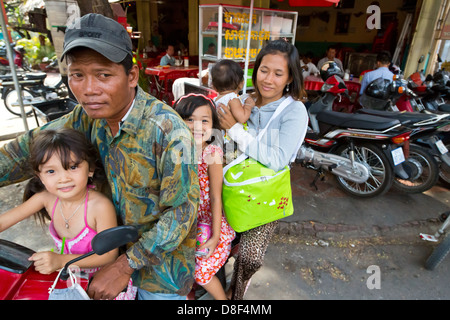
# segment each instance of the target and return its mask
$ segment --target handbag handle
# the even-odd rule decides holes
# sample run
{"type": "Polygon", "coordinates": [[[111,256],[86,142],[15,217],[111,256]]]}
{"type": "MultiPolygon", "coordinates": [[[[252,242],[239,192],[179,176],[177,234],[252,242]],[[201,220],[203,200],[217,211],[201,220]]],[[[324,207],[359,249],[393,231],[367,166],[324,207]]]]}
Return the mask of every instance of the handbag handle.
{"type": "MultiPolygon", "coordinates": [[[[52,285],[48,290],[48,293],[51,294],[53,290],[54,290],[59,279],[64,268],[62,268],[59,272],[52,285]]],[[[72,271],[71,271],[69,267],[68,270],[67,268],[70,278],[70,279],[72,283],[71,287],[72,286],[76,284],[77,284],[77,280],[75,276],[72,271]]]]}
{"type": "MultiPolygon", "coordinates": [[[[262,137],[268,129],[269,126],[273,119],[275,119],[288,105],[294,101],[294,99],[290,96],[289,96],[281,103],[272,115],[267,124],[258,134],[256,138],[259,142],[262,138],[262,137]]],[[[227,172],[229,168],[243,161],[249,157],[244,153],[243,153],[223,168],[223,176],[227,172]]],[[[296,155],[301,145],[300,141],[293,156],[290,160],[290,162],[292,162],[296,155]]]]}

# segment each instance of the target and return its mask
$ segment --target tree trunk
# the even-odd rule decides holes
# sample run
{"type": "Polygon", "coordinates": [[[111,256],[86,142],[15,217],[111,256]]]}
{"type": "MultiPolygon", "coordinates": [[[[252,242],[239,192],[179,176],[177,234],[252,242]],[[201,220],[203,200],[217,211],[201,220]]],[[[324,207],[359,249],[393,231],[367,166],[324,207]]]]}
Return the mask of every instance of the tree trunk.
{"type": "Polygon", "coordinates": [[[98,13],[110,18],[114,18],[113,16],[113,12],[109,3],[108,0],[77,0],[80,10],[80,16],[83,16],[89,13],[98,13]]]}

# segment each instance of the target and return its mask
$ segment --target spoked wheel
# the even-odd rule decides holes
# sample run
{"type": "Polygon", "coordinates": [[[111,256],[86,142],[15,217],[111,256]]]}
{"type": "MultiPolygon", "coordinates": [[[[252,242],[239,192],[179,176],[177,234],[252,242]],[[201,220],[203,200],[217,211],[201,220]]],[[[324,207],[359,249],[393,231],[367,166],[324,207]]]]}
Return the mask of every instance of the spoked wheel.
{"type": "MultiPolygon", "coordinates": [[[[358,145],[355,145],[355,161],[359,162],[366,166],[369,171],[369,177],[367,181],[363,183],[357,183],[342,177],[336,177],[339,187],[347,193],[357,197],[368,198],[381,195],[388,191],[392,185],[393,181],[393,169],[384,153],[378,146],[371,144],[362,144],[358,145]]],[[[350,146],[344,145],[339,147],[336,154],[348,158],[350,158],[349,154],[350,146]]]]}
{"type": "MultiPolygon", "coordinates": [[[[4,99],[4,103],[7,110],[13,114],[17,116],[21,116],[21,111],[20,106],[18,100],[18,93],[14,88],[10,88],[5,94],[4,99]]],[[[31,92],[26,89],[22,89],[22,92],[25,112],[26,116],[27,116],[31,115],[32,111],[32,107],[31,106],[27,101],[31,101],[34,97],[31,92]]]]}
{"type": "Polygon", "coordinates": [[[439,178],[439,168],[437,162],[431,154],[425,149],[416,145],[411,144],[409,150],[409,156],[405,163],[405,169],[411,177],[407,180],[405,180],[395,177],[393,186],[398,190],[410,193],[419,193],[430,189],[435,185],[439,178]]]}

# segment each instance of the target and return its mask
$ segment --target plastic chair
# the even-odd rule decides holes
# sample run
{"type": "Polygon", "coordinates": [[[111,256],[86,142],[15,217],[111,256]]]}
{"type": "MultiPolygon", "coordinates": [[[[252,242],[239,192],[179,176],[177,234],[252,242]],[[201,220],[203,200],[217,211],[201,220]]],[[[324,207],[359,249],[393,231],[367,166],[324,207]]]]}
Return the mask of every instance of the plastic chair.
{"type": "Polygon", "coordinates": [[[165,76],[165,78],[164,83],[160,90],[159,95],[159,99],[165,102],[170,105],[172,105],[171,101],[172,102],[174,98],[174,96],[172,92],[172,87],[174,80],[178,79],[179,78],[186,77],[186,72],[184,71],[173,71],[169,73],[165,76]]]}
{"type": "Polygon", "coordinates": [[[365,70],[360,73],[360,77],[364,76],[365,74],[371,71],[374,71],[371,69],[367,70],[365,70]]]}

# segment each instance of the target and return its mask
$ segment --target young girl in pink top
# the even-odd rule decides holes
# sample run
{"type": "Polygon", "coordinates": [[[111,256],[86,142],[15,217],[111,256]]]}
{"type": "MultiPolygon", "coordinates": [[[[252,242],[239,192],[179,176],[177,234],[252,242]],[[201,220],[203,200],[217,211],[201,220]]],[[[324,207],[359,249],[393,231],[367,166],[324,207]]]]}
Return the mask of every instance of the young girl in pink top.
{"type": "MultiPolygon", "coordinates": [[[[104,230],[117,226],[117,219],[114,207],[110,200],[104,195],[94,189],[90,182],[93,178],[98,157],[96,149],[89,143],[81,132],[73,129],[62,128],[58,130],[42,130],[33,140],[30,155],[31,165],[35,175],[26,186],[23,203],[0,216],[0,232],[25,219],[35,214],[39,217],[40,221],[50,220],[49,231],[54,240],[58,252],[46,251],[34,253],[29,259],[34,262],[35,270],[43,274],[49,274],[63,268],[67,262],[92,250],[91,241],[96,234],[104,230]]],[[[118,255],[118,248],[100,256],[94,255],[77,262],[77,266],[91,274],[104,265],[114,261],[118,255]]],[[[96,175],[102,172],[97,170],[96,175]]]]}

